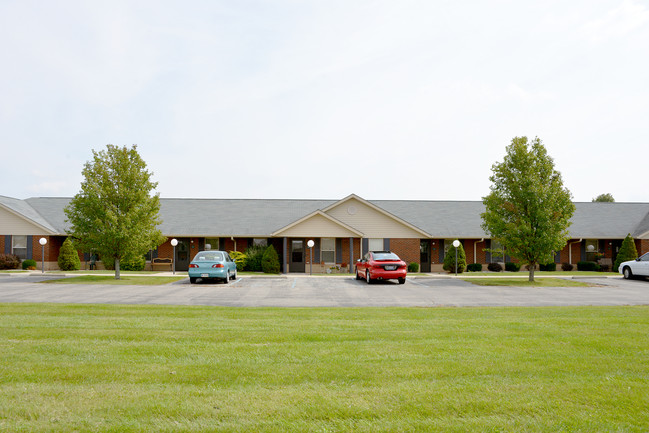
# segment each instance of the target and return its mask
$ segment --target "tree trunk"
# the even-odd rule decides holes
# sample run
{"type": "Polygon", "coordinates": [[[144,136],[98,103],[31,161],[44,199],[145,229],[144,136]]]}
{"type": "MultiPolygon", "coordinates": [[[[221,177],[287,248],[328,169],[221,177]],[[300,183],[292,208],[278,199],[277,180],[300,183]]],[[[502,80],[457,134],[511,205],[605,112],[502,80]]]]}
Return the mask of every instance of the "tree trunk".
{"type": "Polygon", "coordinates": [[[115,261],[115,279],[119,280],[120,278],[120,263],[118,258],[116,258],[115,261]]]}
{"type": "Polygon", "coordinates": [[[536,263],[531,263],[527,266],[529,266],[529,282],[534,282],[534,274],[536,263]]]}

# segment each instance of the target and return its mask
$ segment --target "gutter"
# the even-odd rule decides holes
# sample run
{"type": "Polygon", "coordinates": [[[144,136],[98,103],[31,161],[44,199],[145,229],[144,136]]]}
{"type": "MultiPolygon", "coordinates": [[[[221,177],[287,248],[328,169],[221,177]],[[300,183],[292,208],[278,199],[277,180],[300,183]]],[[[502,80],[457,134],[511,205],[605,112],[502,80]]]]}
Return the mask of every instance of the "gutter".
{"type": "Polygon", "coordinates": [[[581,243],[583,240],[583,238],[581,238],[577,241],[570,242],[568,243],[569,251],[569,263],[572,264],[572,252],[571,245],[577,243],[581,243]]]}

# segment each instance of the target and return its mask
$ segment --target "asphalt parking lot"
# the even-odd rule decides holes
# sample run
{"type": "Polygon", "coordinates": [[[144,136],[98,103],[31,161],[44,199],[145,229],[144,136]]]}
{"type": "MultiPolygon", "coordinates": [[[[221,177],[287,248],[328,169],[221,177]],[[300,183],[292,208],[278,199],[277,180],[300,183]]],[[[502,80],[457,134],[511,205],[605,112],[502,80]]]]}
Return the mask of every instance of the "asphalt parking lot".
{"type": "Polygon", "coordinates": [[[227,285],[222,283],[189,284],[189,279],[166,285],[154,286],[82,285],[78,284],[41,284],[42,279],[63,278],[59,276],[21,275],[0,276],[0,303],[24,302],[193,305],[251,307],[360,307],[515,306],[649,305],[649,280],[625,280],[621,278],[589,278],[584,280],[594,287],[490,287],[478,286],[455,278],[410,278],[403,286],[391,281],[368,285],[351,277],[318,277],[298,276],[264,277],[241,277],[227,285]]]}

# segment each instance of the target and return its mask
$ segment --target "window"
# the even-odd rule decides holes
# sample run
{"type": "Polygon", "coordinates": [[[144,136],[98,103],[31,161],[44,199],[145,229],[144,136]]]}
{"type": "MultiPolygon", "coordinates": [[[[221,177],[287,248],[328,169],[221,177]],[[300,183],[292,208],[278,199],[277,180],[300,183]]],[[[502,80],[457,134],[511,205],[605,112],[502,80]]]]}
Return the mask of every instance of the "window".
{"type": "Polygon", "coordinates": [[[500,262],[504,262],[504,247],[501,243],[497,241],[492,239],[491,242],[491,262],[493,263],[500,262]]]}
{"type": "Polygon", "coordinates": [[[335,263],[335,238],[321,238],[321,261],[327,263],[335,263]]]}
{"type": "Polygon", "coordinates": [[[368,241],[368,247],[369,251],[382,251],[384,248],[384,242],[382,238],[369,238],[368,241]]]}
{"type": "Polygon", "coordinates": [[[21,235],[13,235],[12,238],[12,254],[13,254],[24,260],[27,258],[27,236],[21,235]]]}
{"type": "Polygon", "coordinates": [[[597,261],[599,253],[598,244],[598,240],[596,239],[587,239],[585,242],[586,257],[586,261],[597,261]]]}
{"type": "Polygon", "coordinates": [[[256,246],[267,246],[267,239],[265,238],[254,238],[253,241],[253,245],[256,246]]]}
{"type": "Polygon", "coordinates": [[[219,250],[219,239],[217,238],[206,238],[205,241],[205,250],[219,250]]]}

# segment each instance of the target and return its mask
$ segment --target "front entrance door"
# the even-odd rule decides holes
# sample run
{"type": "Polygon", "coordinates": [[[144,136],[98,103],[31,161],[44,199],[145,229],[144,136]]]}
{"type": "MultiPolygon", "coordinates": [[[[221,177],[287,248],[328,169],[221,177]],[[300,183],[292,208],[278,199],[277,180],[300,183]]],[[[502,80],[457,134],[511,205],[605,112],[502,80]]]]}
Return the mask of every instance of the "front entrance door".
{"type": "Polygon", "coordinates": [[[426,239],[424,240],[420,240],[420,271],[426,273],[431,271],[430,241],[430,240],[426,239]]]}
{"type": "Polygon", "coordinates": [[[292,272],[305,272],[305,263],[304,244],[304,240],[300,239],[290,239],[290,248],[289,271],[292,272]]]}
{"type": "Polygon", "coordinates": [[[176,247],[176,259],[175,271],[187,271],[189,266],[190,259],[189,256],[190,242],[189,238],[177,238],[178,244],[176,247]]]}

